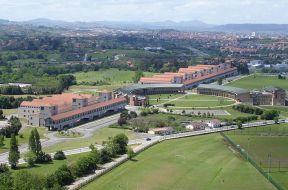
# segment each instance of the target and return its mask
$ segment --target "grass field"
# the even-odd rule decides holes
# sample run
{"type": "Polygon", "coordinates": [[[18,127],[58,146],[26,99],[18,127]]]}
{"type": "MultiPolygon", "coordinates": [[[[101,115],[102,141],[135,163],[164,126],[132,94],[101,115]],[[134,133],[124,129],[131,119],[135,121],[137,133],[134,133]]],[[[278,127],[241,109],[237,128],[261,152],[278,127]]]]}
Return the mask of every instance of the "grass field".
{"type": "Polygon", "coordinates": [[[161,104],[174,99],[185,95],[186,94],[158,94],[156,95],[149,95],[148,98],[149,96],[149,101],[150,105],[154,105],[161,104]]]}
{"type": "Polygon", "coordinates": [[[128,130],[113,128],[102,128],[93,134],[90,138],[80,139],[73,139],[72,141],[64,142],[60,144],[59,144],[44,148],[45,151],[50,153],[55,152],[59,150],[67,150],[72,149],[89,146],[89,145],[97,143],[98,144],[102,144],[102,142],[107,140],[108,138],[116,135],[120,133],[123,133],[127,135],[129,139],[135,139],[134,133],[132,131],[128,130]]]}
{"type": "Polygon", "coordinates": [[[287,118],[288,116],[288,107],[286,106],[287,107],[281,106],[260,106],[264,109],[271,110],[272,109],[280,111],[280,116],[285,117],[283,118],[287,118]]]}
{"type": "MultiPolygon", "coordinates": [[[[129,71],[114,69],[108,69],[104,70],[96,71],[83,72],[79,72],[75,74],[75,75],[77,82],[96,82],[102,80],[103,80],[112,84],[127,83],[131,83],[133,82],[133,78],[135,74],[135,72],[133,71],[129,71]]],[[[152,73],[144,72],[145,77],[146,76],[150,76],[154,74],[152,73]]]]}
{"type": "Polygon", "coordinates": [[[288,90],[288,80],[279,79],[275,76],[265,76],[258,74],[254,74],[256,75],[252,75],[227,84],[229,86],[237,87],[247,89],[251,89],[249,90],[255,89],[259,89],[259,90],[266,86],[274,86],[282,88],[288,90]]]}
{"type": "Polygon", "coordinates": [[[155,101],[155,99],[149,100],[151,105],[152,104],[159,104],[167,102],[175,105],[175,107],[179,107],[184,108],[188,107],[192,108],[203,107],[207,107],[224,106],[231,105],[236,102],[233,100],[221,97],[205,95],[198,95],[194,94],[192,95],[185,95],[187,96],[180,95],[176,95],[169,98],[165,97],[165,95],[160,95],[163,97],[158,98],[158,103],[157,101],[157,97],[155,101]],[[172,100],[176,98],[179,98],[175,100],[172,100]]]}
{"type": "Polygon", "coordinates": [[[102,190],[106,189],[121,190],[164,190],[171,189],[175,190],[208,189],[222,189],[220,190],[243,189],[255,190],[276,189],[248,163],[232,151],[224,143],[222,137],[218,134],[208,135],[167,141],[152,147],[135,157],[135,161],[129,161],[110,172],[87,185],[83,190],[92,190],[97,189],[102,190]]]}
{"type": "MultiPolygon", "coordinates": [[[[78,154],[66,156],[68,158],[64,160],[53,160],[53,162],[45,164],[38,164],[34,167],[31,168],[26,165],[28,164],[25,164],[19,165],[19,168],[16,172],[20,170],[27,170],[32,173],[43,175],[47,175],[51,174],[55,171],[61,166],[64,164],[67,164],[76,161],[80,158],[84,156],[90,154],[88,153],[80,153],[82,154],[78,154]]],[[[12,170],[10,171],[14,171],[16,170],[12,170]]]]}
{"type": "MultiPolygon", "coordinates": [[[[69,91],[71,92],[84,93],[92,93],[96,94],[100,91],[105,89],[106,90],[113,90],[129,84],[133,83],[133,78],[136,72],[132,71],[119,70],[117,69],[112,68],[110,69],[96,71],[82,72],[75,73],[74,75],[76,78],[78,84],[81,84],[82,82],[86,82],[90,83],[102,81],[103,81],[109,84],[105,85],[98,85],[94,86],[90,85],[78,85],[70,87],[69,91]]],[[[154,73],[144,72],[144,76],[152,76],[153,74],[154,73]]]]}
{"type": "Polygon", "coordinates": [[[268,154],[271,153],[271,177],[278,182],[283,186],[288,189],[288,153],[287,149],[288,141],[288,124],[281,124],[277,125],[273,125],[264,127],[253,128],[232,132],[232,131],[227,133],[230,138],[237,144],[244,148],[260,166],[261,161],[261,167],[267,172],[270,164],[268,161],[268,154]]]}
{"type": "MultiPolygon", "coordinates": [[[[34,127],[26,127],[18,133],[23,135],[23,138],[20,138],[20,135],[17,136],[19,146],[21,144],[27,144],[29,139],[29,135],[30,135],[32,129],[34,129],[34,127]]],[[[5,138],[4,141],[4,146],[0,148],[0,153],[2,153],[8,151],[9,151],[10,143],[10,138],[5,138]]],[[[47,131],[46,128],[42,127],[37,127],[38,133],[39,131],[40,138],[44,139],[44,135],[47,131]]]]}

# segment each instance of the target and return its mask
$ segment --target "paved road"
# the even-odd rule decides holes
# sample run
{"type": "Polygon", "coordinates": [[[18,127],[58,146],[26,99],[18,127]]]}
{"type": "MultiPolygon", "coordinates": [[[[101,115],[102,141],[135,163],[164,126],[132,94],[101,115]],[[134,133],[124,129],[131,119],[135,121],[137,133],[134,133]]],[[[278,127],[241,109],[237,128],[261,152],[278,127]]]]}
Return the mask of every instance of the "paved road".
{"type": "MultiPolygon", "coordinates": [[[[117,123],[117,122],[119,118],[120,114],[115,114],[89,123],[73,128],[73,131],[82,133],[83,135],[84,136],[80,137],[76,139],[82,138],[83,139],[88,138],[92,136],[94,132],[102,128],[107,127],[113,124],[117,123]]],[[[59,138],[54,135],[58,133],[56,132],[50,132],[45,136],[49,139],[45,140],[41,140],[42,147],[47,147],[64,142],[71,141],[75,140],[75,138],[59,138]]],[[[8,152],[0,154],[0,163],[6,163],[8,159],[8,152]]],[[[21,154],[22,154],[28,151],[28,144],[24,144],[19,146],[19,150],[21,154]]]]}
{"type": "MultiPolygon", "coordinates": [[[[92,136],[94,132],[100,129],[111,125],[117,123],[120,114],[117,114],[107,117],[85,124],[74,128],[75,131],[80,132],[85,136],[79,137],[84,139],[92,136]]],[[[236,129],[238,127],[235,125],[230,125],[232,126],[227,126],[219,128],[209,129],[176,134],[164,136],[165,137],[157,136],[148,136],[152,141],[164,139],[169,139],[185,137],[206,134],[223,131],[232,130],[236,129]]],[[[42,147],[46,147],[54,145],[62,142],[74,140],[73,138],[59,138],[54,136],[55,132],[53,132],[48,135],[50,139],[42,141],[42,147]]],[[[255,122],[243,124],[243,128],[247,128],[251,127],[262,126],[270,125],[276,123],[273,121],[258,121],[260,122],[255,122]]],[[[73,149],[64,151],[66,155],[78,154],[79,153],[86,152],[90,151],[88,147],[83,147],[81,148],[73,149]]],[[[149,142],[146,141],[147,136],[142,136],[142,138],[137,139],[129,141],[129,144],[140,144],[142,146],[149,142]]],[[[0,163],[8,163],[8,153],[0,154],[0,163]]],[[[28,147],[26,144],[19,147],[20,153],[22,154],[28,151],[28,147]]],[[[280,120],[280,123],[284,123],[286,120],[280,120]]],[[[23,163],[25,161],[21,159],[19,163],[23,163]]],[[[101,146],[96,147],[101,149],[101,146]]]]}

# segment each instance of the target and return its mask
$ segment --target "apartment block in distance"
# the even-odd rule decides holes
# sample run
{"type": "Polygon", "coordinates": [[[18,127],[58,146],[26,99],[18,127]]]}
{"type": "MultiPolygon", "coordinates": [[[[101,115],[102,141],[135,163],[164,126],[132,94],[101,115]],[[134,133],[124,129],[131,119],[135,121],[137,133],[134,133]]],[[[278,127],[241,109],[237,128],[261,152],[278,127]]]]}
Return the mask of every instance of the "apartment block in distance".
{"type": "Polygon", "coordinates": [[[41,99],[35,99],[32,101],[26,101],[22,102],[18,110],[19,117],[26,118],[29,125],[38,126],[43,126],[47,127],[52,130],[58,129],[62,129],[66,127],[71,127],[85,119],[90,120],[104,115],[111,112],[115,112],[124,109],[127,103],[126,99],[122,97],[118,98],[113,98],[112,92],[104,91],[97,96],[88,94],[81,94],[65,93],[49,97],[45,97],[41,99]]]}
{"type": "Polygon", "coordinates": [[[238,74],[237,69],[236,67],[232,67],[230,63],[221,63],[223,64],[215,65],[202,65],[190,66],[187,68],[181,68],[176,72],[166,72],[163,74],[158,74],[151,77],[142,77],[139,82],[141,84],[184,84],[185,89],[188,89],[196,87],[200,84],[213,82],[219,78],[224,78],[234,76],[238,74]]]}

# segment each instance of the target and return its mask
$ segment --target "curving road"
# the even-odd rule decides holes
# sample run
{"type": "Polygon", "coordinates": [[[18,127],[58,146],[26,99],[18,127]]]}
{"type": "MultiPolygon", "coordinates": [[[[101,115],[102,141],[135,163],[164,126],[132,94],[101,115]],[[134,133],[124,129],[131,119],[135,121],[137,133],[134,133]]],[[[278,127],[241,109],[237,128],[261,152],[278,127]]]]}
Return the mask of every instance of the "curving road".
{"type": "MultiPolygon", "coordinates": [[[[83,139],[91,137],[95,132],[96,131],[105,127],[107,127],[113,124],[117,123],[118,120],[120,116],[120,114],[118,113],[98,120],[81,125],[72,129],[74,130],[72,131],[79,132],[84,135],[80,137],[78,137],[83,139]]],[[[42,147],[47,147],[64,142],[71,141],[75,140],[77,138],[70,138],[58,137],[55,135],[59,132],[50,132],[44,136],[48,137],[46,138],[48,139],[42,139],[41,141],[42,147]]],[[[0,163],[7,163],[8,157],[9,152],[5,152],[5,153],[0,154],[0,163]]],[[[19,150],[21,154],[22,154],[28,151],[28,146],[27,144],[23,144],[19,146],[19,150]]],[[[79,150],[78,153],[80,153],[79,150]]]]}

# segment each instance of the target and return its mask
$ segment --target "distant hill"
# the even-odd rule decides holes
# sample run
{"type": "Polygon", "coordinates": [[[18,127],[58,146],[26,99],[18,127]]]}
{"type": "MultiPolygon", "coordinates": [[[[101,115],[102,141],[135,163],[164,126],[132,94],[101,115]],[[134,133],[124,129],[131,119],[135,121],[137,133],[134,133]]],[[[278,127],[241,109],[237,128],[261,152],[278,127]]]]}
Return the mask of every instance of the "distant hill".
{"type": "Polygon", "coordinates": [[[8,24],[10,21],[9,20],[1,19],[0,20],[0,24],[8,24]]]}
{"type": "Polygon", "coordinates": [[[195,20],[191,21],[176,22],[172,21],[155,22],[129,21],[106,21],[84,22],[69,22],[39,18],[41,19],[36,19],[23,22],[24,24],[28,24],[38,26],[59,27],[77,27],[82,28],[103,27],[119,28],[138,29],[167,29],[188,30],[201,30],[209,28],[213,26],[200,21],[195,20]]]}
{"type": "Polygon", "coordinates": [[[61,27],[75,29],[79,29],[102,28],[100,27],[119,29],[117,28],[134,30],[132,29],[164,30],[168,29],[182,31],[207,31],[230,32],[267,32],[288,33],[288,24],[236,24],[216,25],[212,25],[198,20],[184,21],[178,22],[167,20],[168,21],[156,22],[130,21],[106,21],[84,22],[69,22],[58,20],[54,20],[43,18],[36,19],[22,22],[17,22],[6,20],[0,20],[0,24],[12,24],[29,25],[36,26],[57,27],[61,27]]]}
{"type": "Polygon", "coordinates": [[[226,25],[221,25],[213,27],[212,30],[218,31],[233,32],[272,32],[288,32],[288,24],[228,24],[226,25]]]}

